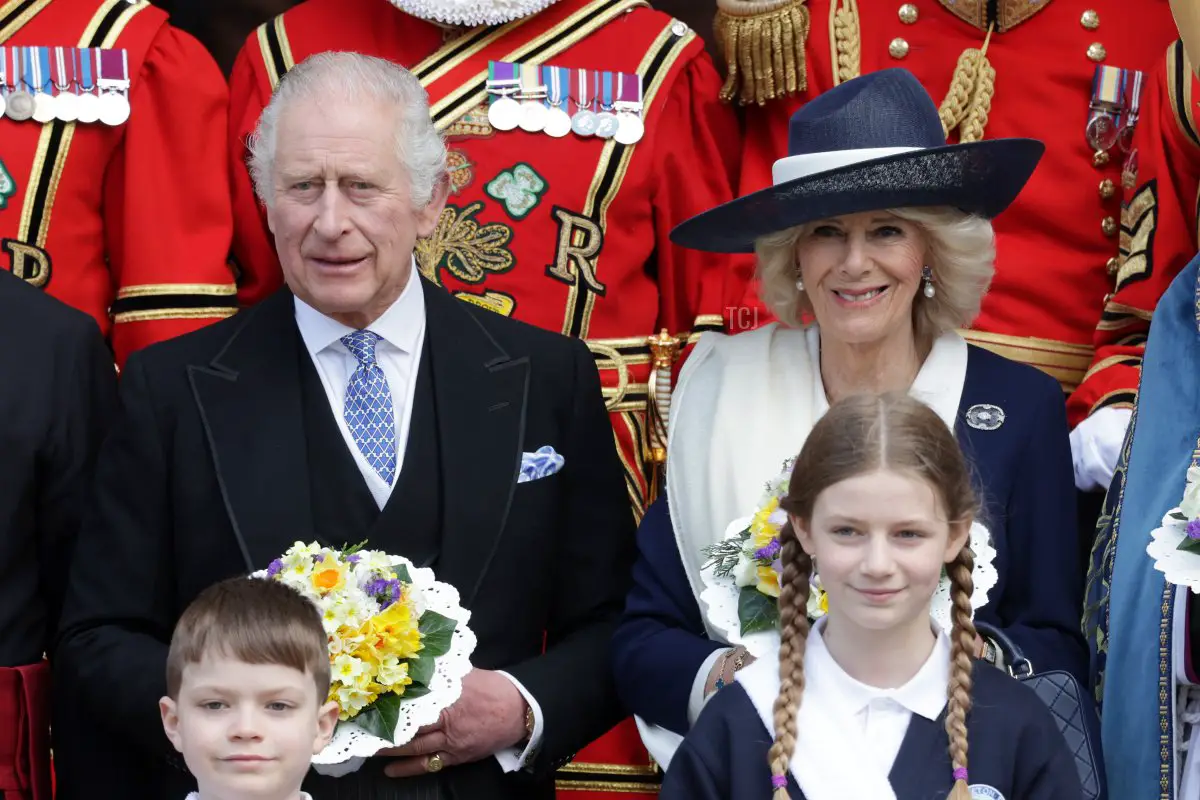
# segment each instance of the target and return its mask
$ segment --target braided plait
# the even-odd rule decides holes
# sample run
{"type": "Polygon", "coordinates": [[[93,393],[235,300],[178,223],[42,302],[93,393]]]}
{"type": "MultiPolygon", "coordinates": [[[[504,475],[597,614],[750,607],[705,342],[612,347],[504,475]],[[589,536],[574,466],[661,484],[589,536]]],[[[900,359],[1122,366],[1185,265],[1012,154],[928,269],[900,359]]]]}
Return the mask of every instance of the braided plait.
{"type": "MultiPolygon", "coordinates": [[[[769,751],[768,759],[772,774],[777,783],[785,782],[796,743],[796,720],[804,689],[804,657],[810,626],[807,613],[812,565],[811,558],[800,545],[790,521],[784,524],[780,532],[781,556],[781,568],[779,606],[780,611],[781,643],[779,658],[780,680],[780,691],[774,706],[774,723],[775,739],[769,751]]],[[[785,783],[774,790],[773,800],[790,800],[785,783]]]]}
{"type": "Polygon", "coordinates": [[[950,88],[939,109],[939,116],[942,122],[944,134],[948,137],[966,117],[976,85],[983,56],[979,49],[969,48],[961,53],[954,71],[950,88]]]}
{"type": "Polygon", "coordinates": [[[995,90],[996,71],[986,56],[982,55],[974,94],[971,99],[965,118],[961,125],[959,142],[963,143],[979,141],[983,139],[995,90]]]}
{"type": "MultiPolygon", "coordinates": [[[[946,568],[951,584],[952,618],[951,645],[951,668],[948,689],[948,706],[945,725],[950,744],[949,750],[955,772],[968,770],[968,744],[966,718],[971,708],[972,668],[977,633],[973,622],[971,599],[974,588],[972,574],[974,558],[969,546],[964,545],[957,556],[946,568]]],[[[947,800],[971,800],[967,779],[957,777],[947,800]]]]}

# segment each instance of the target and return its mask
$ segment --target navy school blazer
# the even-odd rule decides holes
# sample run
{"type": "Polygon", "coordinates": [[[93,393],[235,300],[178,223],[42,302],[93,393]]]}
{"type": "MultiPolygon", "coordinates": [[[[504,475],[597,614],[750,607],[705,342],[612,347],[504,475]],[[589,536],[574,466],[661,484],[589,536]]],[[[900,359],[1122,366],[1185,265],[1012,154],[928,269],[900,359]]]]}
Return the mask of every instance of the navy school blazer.
{"type": "MultiPolygon", "coordinates": [[[[973,705],[967,721],[969,784],[979,788],[972,796],[1000,800],[1081,800],[1082,790],[1074,761],[1048,709],[1034,692],[999,670],[977,662],[974,672],[973,705]]],[[[767,758],[772,738],[742,687],[737,682],[719,691],[706,706],[695,725],[673,757],[659,796],[661,800],[747,800],[771,798],[772,784],[767,758]]],[[[937,723],[913,714],[888,778],[898,800],[944,800],[954,783],[944,711],[937,723]]],[[[788,789],[792,800],[805,799],[790,771],[788,789]]]]}
{"type": "MultiPolygon", "coordinates": [[[[981,509],[980,521],[988,527],[995,546],[998,581],[976,617],[1005,631],[1024,652],[1036,671],[1067,670],[1086,686],[1086,646],[1080,627],[1084,578],[1076,518],[1076,498],[1064,400],[1059,384],[1043,372],[970,345],[965,382],[954,431],[970,465],[981,509]],[[992,431],[976,428],[967,423],[967,411],[980,403],[1000,407],[1005,422],[992,431]]],[[[614,637],[613,660],[617,688],[629,712],[682,735],[687,733],[687,702],[696,673],[710,653],[727,645],[707,639],[697,598],[692,593],[673,534],[667,497],[663,495],[648,508],[637,533],[638,555],[624,615],[614,637]]]]}

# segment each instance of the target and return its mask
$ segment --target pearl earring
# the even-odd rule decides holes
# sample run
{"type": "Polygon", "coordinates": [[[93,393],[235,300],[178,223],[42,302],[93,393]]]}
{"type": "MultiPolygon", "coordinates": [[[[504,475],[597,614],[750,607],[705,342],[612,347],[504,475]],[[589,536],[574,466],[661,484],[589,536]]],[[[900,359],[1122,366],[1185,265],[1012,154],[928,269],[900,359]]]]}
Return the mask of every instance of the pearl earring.
{"type": "Polygon", "coordinates": [[[924,266],[922,272],[922,277],[924,282],[923,293],[926,298],[931,299],[935,297],[936,291],[933,282],[932,269],[928,266],[924,266]]]}
{"type": "Polygon", "coordinates": [[[804,284],[802,279],[798,278],[795,283],[797,291],[802,292],[805,290],[804,284]]]}

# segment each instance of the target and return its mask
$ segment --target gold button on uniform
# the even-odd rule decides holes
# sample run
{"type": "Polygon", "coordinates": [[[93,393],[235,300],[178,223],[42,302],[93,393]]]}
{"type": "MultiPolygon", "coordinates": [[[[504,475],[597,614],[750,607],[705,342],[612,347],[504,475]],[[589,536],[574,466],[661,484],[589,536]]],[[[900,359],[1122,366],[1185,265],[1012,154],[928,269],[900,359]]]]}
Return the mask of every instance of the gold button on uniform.
{"type": "Polygon", "coordinates": [[[1109,277],[1115,277],[1119,271],[1120,265],[1120,260],[1116,257],[1111,257],[1106,264],[1106,270],[1109,277]]]}
{"type": "Polygon", "coordinates": [[[892,57],[898,59],[902,59],[907,56],[909,49],[909,44],[905,39],[898,37],[891,41],[889,45],[889,52],[892,57]]]}
{"type": "Polygon", "coordinates": [[[1115,193],[1115,183],[1110,179],[1104,179],[1099,186],[1099,191],[1101,198],[1106,200],[1112,198],[1115,193]]]}
{"type": "Polygon", "coordinates": [[[1102,229],[1104,234],[1109,237],[1115,236],[1118,231],[1118,225],[1116,221],[1113,217],[1109,216],[1102,219],[1102,229]]]}
{"type": "Polygon", "coordinates": [[[1105,60],[1107,53],[1105,48],[1102,43],[1096,42],[1090,45],[1087,50],[1087,57],[1091,60],[1098,63],[1105,60]]]}
{"type": "Polygon", "coordinates": [[[1082,13],[1080,22],[1083,27],[1088,30],[1095,30],[1099,27],[1100,21],[1098,12],[1092,9],[1088,9],[1082,13]]]}
{"type": "Polygon", "coordinates": [[[919,12],[917,6],[912,3],[904,3],[899,10],[899,18],[902,23],[910,25],[916,23],[919,17],[919,12]]]}
{"type": "Polygon", "coordinates": [[[1101,150],[1096,150],[1093,156],[1093,166],[1100,167],[1107,165],[1110,161],[1110,157],[1107,151],[1101,150]]]}

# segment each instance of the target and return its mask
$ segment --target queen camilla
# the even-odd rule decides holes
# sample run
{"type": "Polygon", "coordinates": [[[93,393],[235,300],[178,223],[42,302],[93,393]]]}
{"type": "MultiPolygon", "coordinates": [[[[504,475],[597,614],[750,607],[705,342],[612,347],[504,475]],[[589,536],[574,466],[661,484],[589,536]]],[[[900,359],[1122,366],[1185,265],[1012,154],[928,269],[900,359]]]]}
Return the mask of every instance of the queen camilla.
{"type": "MultiPolygon", "coordinates": [[[[765,484],[779,480],[781,465],[800,450],[811,429],[834,401],[857,393],[903,391],[929,405],[955,434],[972,468],[985,546],[994,549],[995,582],[975,616],[1006,633],[1039,670],[1064,669],[1083,679],[1086,649],[1078,626],[1083,584],[1064,397],[1054,379],[966,342],[955,330],[971,325],[992,277],[995,251],[991,220],[1011,203],[1034,171],[1044,148],[1034,140],[1010,139],[947,146],[934,102],[909,72],[892,68],[849,81],[806,104],[790,120],[789,153],[774,164],[774,185],[689,219],[671,234],[675,243],[705,251],[756,253],[763,300],[779,321],[735,336],[704,334],[680,374],[670,419],[666,492],[647,511],[638,533],[639,558],[613,654],[617,684],[628,710],[637,717],[648,747],[664,766],[711,696],[755,658],[705,602],[707,549],[725,539],[731,524],[759,510],[765,484]]],[[[998,643],[978,638],[975,656],[1003,667],[998,643]]]]}

